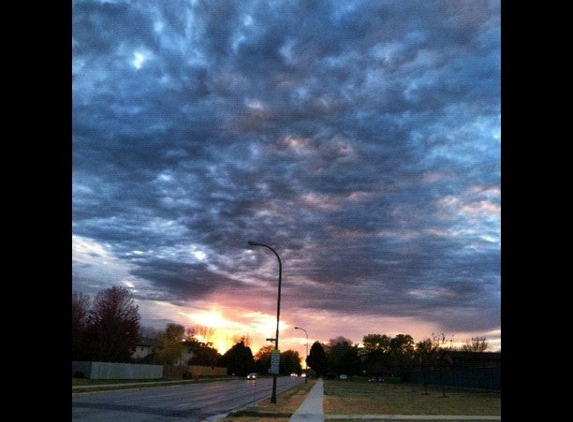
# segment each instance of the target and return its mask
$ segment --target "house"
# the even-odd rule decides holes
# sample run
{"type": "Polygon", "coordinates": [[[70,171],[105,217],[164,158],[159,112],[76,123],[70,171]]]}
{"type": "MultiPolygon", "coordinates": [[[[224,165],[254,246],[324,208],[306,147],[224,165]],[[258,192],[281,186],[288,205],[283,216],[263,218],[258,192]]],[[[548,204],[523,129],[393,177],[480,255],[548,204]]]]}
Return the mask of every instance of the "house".
{"type": "MultiPolygon", "coordinates": [[[[132,359],[141,361],[153,353],[153,348],[160,346],[160,343],[156,339],[152,338],[145,337],[141,337],[138,341],[132,353],[131,357],[132,359]]],[[[181,357],[173,362],[173,366],[186,366],[191,358],[195,355],[190,349],[189,347],[185,347],[183,353],[182,351],[181,357]]],[[[184,341],[183,344],[187,344],[184,341]]]]}
{"type": "Polygon", "coordinates": [[[182,353],[180,358],[174,361],[172,365],[179,366],[186,366],[191,358],[195,356],[195,352],[194,354],[187,346],[182,353]]]}
{"type": "Polygon", "coordinates": [[[497,368],[501,368],[501,352],[480,352],[458,351],[450,351],[449,355],[452,361],[452,366],[457,367],[476,367],[497,368]]]}
{"type": "Polygon", "coordinates": [[[153,352],[153,348],[159,345],[158,341],[153,338],[141,337],[138,341],[131,355],[132,359],[142,359],[149,355],[153,352]]]}

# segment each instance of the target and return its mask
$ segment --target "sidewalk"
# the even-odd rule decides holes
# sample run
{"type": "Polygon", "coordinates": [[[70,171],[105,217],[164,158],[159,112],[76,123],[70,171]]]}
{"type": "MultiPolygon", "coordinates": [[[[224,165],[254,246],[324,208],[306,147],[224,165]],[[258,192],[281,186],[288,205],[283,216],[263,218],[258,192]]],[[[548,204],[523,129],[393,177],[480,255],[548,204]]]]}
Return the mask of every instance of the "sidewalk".
{"type": "MultiPolygon", "coordinates": [[[[329,414],[327,419],[346,419],[344,420],[356,419],[369,420],[367,419],[384,420],[451,420],[455,421],[466,420],[476,420],[480,421],[489,420],[501,420],[501,416],[474,416],[452,415],[407,415],[385,414],[381,415],[355,414],[329,414]]],[[[323,407],[323,382],[320,378],[312,388],[304,401],[294,414],[290,417],[289,422],[325,422],[325,417],[323,407]]]]}
{"type": "Polygon", "coordinates": [[[296,412],[291,415],[289,422],[324,422],[323,401],[323,380],[319,378],[309,392],[306,398],[296,412]]]}

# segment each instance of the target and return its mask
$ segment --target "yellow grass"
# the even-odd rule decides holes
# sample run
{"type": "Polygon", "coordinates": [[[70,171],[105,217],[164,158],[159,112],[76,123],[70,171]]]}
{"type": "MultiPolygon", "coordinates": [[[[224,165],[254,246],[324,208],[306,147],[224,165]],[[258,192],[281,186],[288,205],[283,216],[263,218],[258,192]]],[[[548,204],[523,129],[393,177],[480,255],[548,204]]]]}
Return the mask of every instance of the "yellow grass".
{"type": "Polygon", "coordinates": [[[422,386],[405,384],[393,385],[378,383],[369,383],[361,381],[346,381],[324,380],[324,411],[326,415],[339,414],[371,414],[434,415],[458,415],[501,416],[501,394],[449,389],[442,392],[441,388],[428,387],[426,395],[422,386]]]}

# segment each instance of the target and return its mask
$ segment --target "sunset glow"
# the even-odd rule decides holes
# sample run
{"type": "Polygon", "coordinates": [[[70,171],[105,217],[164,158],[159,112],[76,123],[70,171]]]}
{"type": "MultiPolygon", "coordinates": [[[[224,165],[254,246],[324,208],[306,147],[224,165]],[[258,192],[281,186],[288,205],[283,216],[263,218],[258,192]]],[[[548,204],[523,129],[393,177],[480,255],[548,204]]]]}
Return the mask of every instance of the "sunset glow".
{"type": "Polygon", "coordinates": [[[222,328],[220,327],[230,326],[232,323],[226,319],[217,311],[205,311],[203,312],[195,313],[189,316],[196,323],[207,327],[222,328]]]}

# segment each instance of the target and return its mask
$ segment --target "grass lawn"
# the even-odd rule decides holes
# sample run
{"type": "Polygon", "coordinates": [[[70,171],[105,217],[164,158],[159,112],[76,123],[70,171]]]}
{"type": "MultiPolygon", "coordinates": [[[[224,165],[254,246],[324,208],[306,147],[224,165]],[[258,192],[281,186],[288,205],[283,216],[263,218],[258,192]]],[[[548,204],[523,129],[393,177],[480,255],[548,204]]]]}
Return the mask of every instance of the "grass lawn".
{"type": "MultiPolygon", "coordinates": [[[[427,391],[420,385],[401,384],[369,383],[365,380],[357,379],[353,381],[324,380],[324,399],[323,406],[326,421],[330,420],[329,415],[444,415],[489,416],[501,416],[501,394],[460,390],[446,388],[443,393],[440,387],[428,387],[427,391]]],[[[297,410],[316,381],[311,379],[307,384],[300,384],[277,396],[277,403],[271,404],[269,398],[258,403],[256,407],[248,408],[230,414],[217,422],[287,422],[291,415],[297,410]]],[[[386,419],[368,418],[368,422],[382,422],[386,419]]],[[[437,420],[432,422],[446,422],[437,420]]],[[[447,422],[453,422],[451,418],[447,422]]]]}
{"type": "Polygon", "coordinates": [[[501,394],[489,393],[446,388],[444,392],[438,387],[428,387],[426,392],[421,385],[401,384],[369,383],[361,380],[351,381],[324,380],[324,402],[323,407],[327,420],[329,414],[381,414],[422,415],[460,415],[501,416],[501,394]]]}

